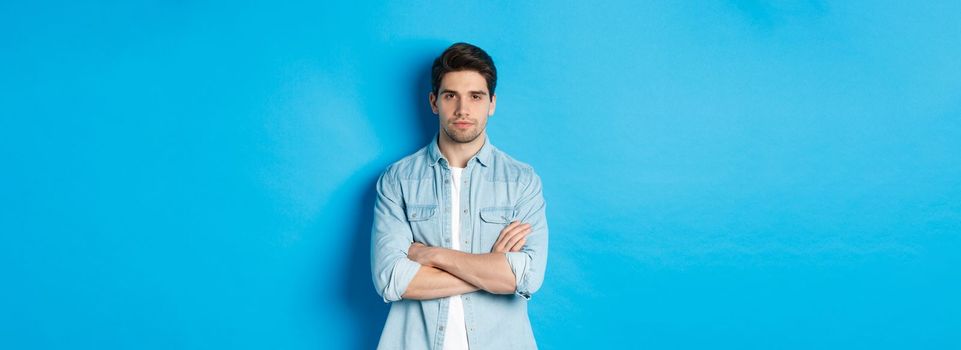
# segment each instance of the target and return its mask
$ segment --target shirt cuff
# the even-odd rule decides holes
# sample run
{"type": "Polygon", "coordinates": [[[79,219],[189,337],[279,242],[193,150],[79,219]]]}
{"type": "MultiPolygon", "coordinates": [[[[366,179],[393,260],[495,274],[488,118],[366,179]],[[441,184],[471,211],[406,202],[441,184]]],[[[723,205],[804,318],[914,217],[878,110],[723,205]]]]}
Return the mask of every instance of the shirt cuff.
{"type": "Polygon", "coordinates": [[[420,264],[411,260],[406,257],[400,257],[395,263],[390,280],[387,285],[384,291],[383,296],[385,303],[401,300],[402,296],[420,268],[420,264]]]}
{"type": "Polygon", "coordinates": [[[531,295],[527,288],[527,283],[529,276],[528,272],[530,265],[531,257],[525,252],[505,252],[509,264],[515,276],[515,294],[527,300],[531,299],[531,295]]]}

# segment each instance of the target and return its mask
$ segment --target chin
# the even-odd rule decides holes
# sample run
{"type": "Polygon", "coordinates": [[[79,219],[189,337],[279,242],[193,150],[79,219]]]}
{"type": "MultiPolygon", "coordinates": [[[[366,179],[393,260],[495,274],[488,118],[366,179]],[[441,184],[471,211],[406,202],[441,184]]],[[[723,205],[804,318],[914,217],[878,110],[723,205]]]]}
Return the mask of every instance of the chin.
{"type": "Polygon", "coordinates": [[[461,143],[467,143],[471,142],[475,140],[480,136],[479,134],[475,135],[471,133],[466,133],[464,134],[455,134],[456,137],[452,138],[455,141],[461,143]]]}

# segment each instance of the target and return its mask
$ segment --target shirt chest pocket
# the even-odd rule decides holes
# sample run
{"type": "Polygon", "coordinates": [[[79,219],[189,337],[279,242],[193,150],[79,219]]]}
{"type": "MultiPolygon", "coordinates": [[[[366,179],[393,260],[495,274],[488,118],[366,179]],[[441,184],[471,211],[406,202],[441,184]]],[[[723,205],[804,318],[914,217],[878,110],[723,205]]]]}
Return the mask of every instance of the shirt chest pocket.
{"type": "Polygon", "coordinates": [[[487,207],[480,210],[480,228],[482,248],[483,252],[489,252],[499,236],[501,231],[515,219],[516,215],[516,210],[512,207],[487,207]]]}
{"type": "Polygon", "coordinates": [[[408,205],[406,213],[407,219],[411,227],[414,241],[421,242],[430,245],[434,245],[438,244],[436,234],[440,226],[437,214],[437,205],[408,205]]]}

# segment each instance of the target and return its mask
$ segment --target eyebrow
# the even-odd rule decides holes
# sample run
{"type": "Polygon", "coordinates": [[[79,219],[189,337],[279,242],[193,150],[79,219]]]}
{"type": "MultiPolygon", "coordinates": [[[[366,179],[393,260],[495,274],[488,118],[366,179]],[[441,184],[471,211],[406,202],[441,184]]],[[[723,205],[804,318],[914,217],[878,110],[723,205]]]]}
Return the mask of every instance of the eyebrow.
{"type": "MultiPolygon", "coordinates": [[[[487,94],[487,92],[479,90],[475,90],[473,91],[468,91],[469,94],[476,94],[484,96],[488,95],[487,94]]],[[[458,94],[458,92],[456,91],[445,89],[441,89],[438,94],[443,94],[448,92],[458,94]]]]}

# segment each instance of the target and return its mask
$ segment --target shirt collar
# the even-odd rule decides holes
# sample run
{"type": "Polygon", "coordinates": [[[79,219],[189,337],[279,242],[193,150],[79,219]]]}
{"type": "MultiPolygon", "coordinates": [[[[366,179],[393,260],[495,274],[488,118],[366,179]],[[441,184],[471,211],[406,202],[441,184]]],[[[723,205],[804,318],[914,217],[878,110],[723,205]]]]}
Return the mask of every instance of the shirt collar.
{"type": "MultiPolygon", "coordinates": [[[[490,142],[489,137],[485,134],[484,144],[482,147],[471,159],[477,159],[480,164],[484,166],[489,166],[492,152],[494,147],[490,142]]],[[[437,133],[428,147],[428,154],[431,166],[435,165],[442,159],[446,159],[440,151],[438,143],[439,137],[439,133],[437,133]]]]}

